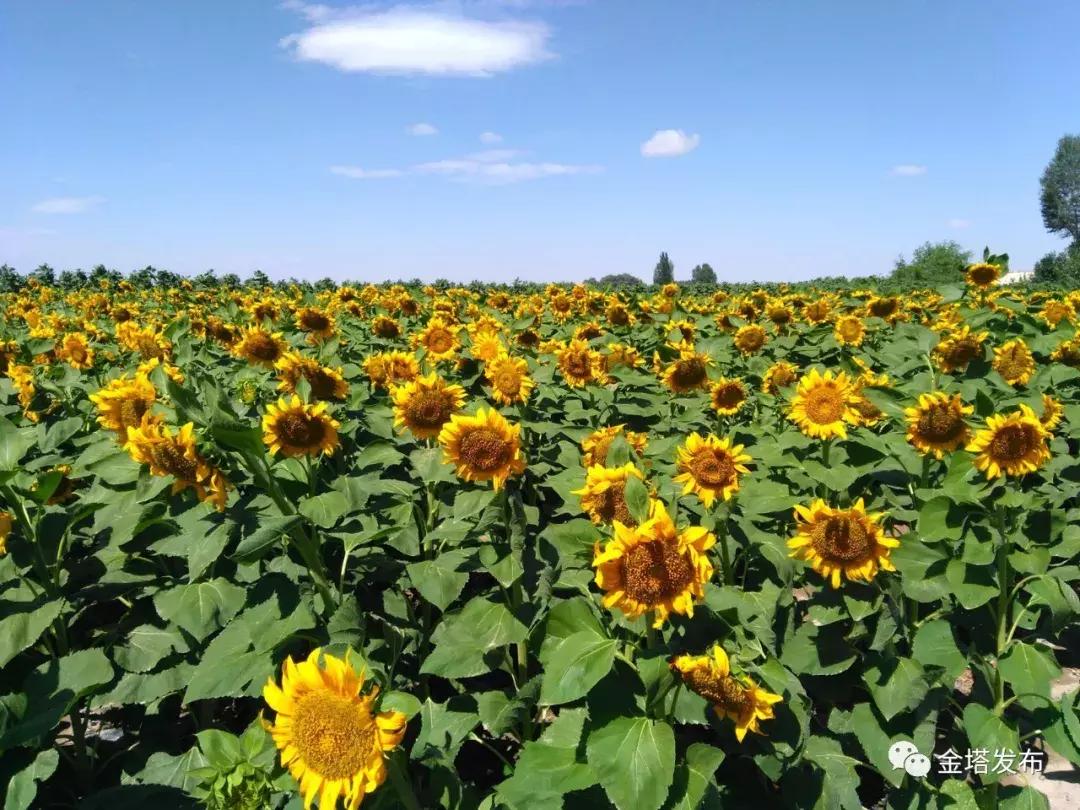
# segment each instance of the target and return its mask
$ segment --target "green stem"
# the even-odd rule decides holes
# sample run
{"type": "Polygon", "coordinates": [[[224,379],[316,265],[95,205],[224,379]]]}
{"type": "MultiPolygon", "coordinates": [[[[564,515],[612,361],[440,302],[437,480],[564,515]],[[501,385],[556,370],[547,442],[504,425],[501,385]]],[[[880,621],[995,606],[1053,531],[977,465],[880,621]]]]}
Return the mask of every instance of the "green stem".
{"type": "Polygon", "coordinates": [[[994,688],[995,707],[994,714],[1000,717],[1005,707],[1004,692],[1004,679],[1000,670],[1000,660],[1008,643],[1009,611],[1011,595],[1011,586],[1009,580],[1010,569],[1008,563],[1009,544],[1006,533],[1004,511],[998,509],[995,514],[1000,541],[997,551],[997,571],[999,592],[996,611],[997,622],[994,688]]]}
{"type": "Polygon", "coordinates": [[[422,806],[417,797],[412,784],[403,768],[400,755],[396,754],[390,758],[389,773],[392,785],[402,805],[409,810],[422,810],[422,806]]]}
{"type": "Polygon", "coordinates": [[[657,647],[658,643],[658,635],[654,624],[655,618],[654,611],[650,610],[645,613],[646,631],[646,641],[648,649],[653,649],[657,647]]]}
{"type": "Polygon", "coordinates": [[[718,542],[720,549],[723,580],[725,585],[729,586],[733,584],[733,574],[728,541],[728,533],[725,517],[718,517],[715,523],[718,542]]]}

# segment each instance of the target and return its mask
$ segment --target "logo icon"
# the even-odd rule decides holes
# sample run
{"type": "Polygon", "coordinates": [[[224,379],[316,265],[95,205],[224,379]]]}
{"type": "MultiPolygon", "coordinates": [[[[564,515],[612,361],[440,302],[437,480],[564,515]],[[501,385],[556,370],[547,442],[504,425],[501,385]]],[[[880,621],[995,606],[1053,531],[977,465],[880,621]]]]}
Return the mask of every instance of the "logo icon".
{"type": "Polygon", "coordinates": [[[931,766],[930,759],[918,751],[917,747],[909,740],[896,740],[890,747],[888,753],[889,761],[894,770],[903,770],[912,777],[923,778],[928,775],[931,766]]]}

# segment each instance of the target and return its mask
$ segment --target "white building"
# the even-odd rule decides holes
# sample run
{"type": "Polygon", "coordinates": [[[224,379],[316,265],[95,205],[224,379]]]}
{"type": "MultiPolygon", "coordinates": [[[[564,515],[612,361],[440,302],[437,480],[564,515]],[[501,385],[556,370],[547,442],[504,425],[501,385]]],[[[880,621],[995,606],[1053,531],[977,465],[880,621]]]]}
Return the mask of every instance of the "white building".
{"type": "Polygon", "coordinates": [[[1029,270],[1024,270],[1022,271],[1011,271],[1007,273],[1000,279],[1000,283],[1004,285],[1012,284],[1029,280],[1033,277],[1033,271],[1029,270]]]}

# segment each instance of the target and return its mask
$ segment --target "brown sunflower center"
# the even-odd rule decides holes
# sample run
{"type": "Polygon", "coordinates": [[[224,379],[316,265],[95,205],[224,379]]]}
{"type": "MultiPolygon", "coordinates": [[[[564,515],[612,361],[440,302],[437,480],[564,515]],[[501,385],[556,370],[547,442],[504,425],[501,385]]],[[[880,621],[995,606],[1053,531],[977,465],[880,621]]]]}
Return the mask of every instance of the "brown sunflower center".
{"type": "Polygon", "coordinates": [[[338,388],[338,382],[335,376],[331,375],[321,368],[305,370],[304,375],[311,388],[312,395],[319,400],[339,399],[338,388]]]}
{"type": "Polygon", "coordinates": [[[625,498],[625,482],[620,481],[613,483],[600,495],[598,504],[596,508],[598,513],[604,522],[609,523],[616,520],[625,525],[630,526],[637,525],[629,510],[625,498]]]}
{"type": "Polygon", "coordinates": [[[1025,458],[1036,447],[1037,439],[1035,431],[1032,427],[1025,425],[1010,424],[1002,427],[995,432],[990,445],[990,452],[993,459],[1003,461],[1013,461],[1025,458]]]}
{"type": "Polygon", "coordinates": [[[292,740],[306,765],[325,779],[348,779],[360,773],[371,758],[377,747],[377,731],[373,718],[362,706],[347,698],[323,692],[314,692],[300,699],[292,719],[292,740]]]}
{"type": "Polygon", "coordinates": [[[871,538],[862,520],[845,515],[834,515],[819,521],[813,526],[811,537],[813,548],[827,560],[838,560],[844,562],[851,562],[863,559],[868,555],[871,549],[871,538]]]}
{"type": "Polygon", "coordinates": [[[841,420],[845,409],[845,402],[840,392],[833,386],[821,386],[805,394],[805,411],[810,420],[818,424],[830,424],[841,420]]]}
{"type": "Polygon", "coordinates": [[[714,403],[719,407],[730,409],[741,405],[744,399],[743,389],[739,385],[733,384],[727,384],[717,388],[713,395],[714,403]]]}
{"type": "Polygon", "coordinates": [[[970,277],[973,282],[981,286],[990,285],[997,277],[997,269],[993,265],[987,264],[980,264],[971,268],[970,273],[970,277]]]}
{"type": "Polygon", "coordinates": [[[301,327],[306,330],[319,332],[327,330],[330,325],[330,321],[328,317],[320,312],[312,310],[307,310],[300,315],[301,327]]]}
{"type": "Polygon", "coordinates": [[[276,424],[276,431],[284,443],[297,448],[311,448],[319,446],[326,435],[326,425],[319,419],[300,412],[288,412],[279,417],[276,424]]]}
{"type": "Polygon", "coordinates": [[[591,359],[587,352],[581,351],[569,353],[564,356],[562,365],[566,373],[575,378],[585,379],[591,376],[591,359]]]}
{"type": "Polygon", "coordinates": [[[921,413],[918,418],[917,429],[920,436],[932,442],[943,443],[957,440],[965,431],[965,425],[961,415],[948,404],[937,403],[931,406],[921,413]]]}
{"type": "Polygon", "coordinates": [[[875,316],[884,318],[893,314],[897,311],[899,304],[898,300],[894,298],[885,298],[871,301],[869,307],[871,313],[875,316]]]}
{"type": "Polygon", "coordinates": [[[427,348],[434,353],[444,353],[451,350],[453,346],[453,337],[447,329],[437,328],[430,331],[427,337],[427,348]]]}
{"type": "Polygon", "coordinates": [[[450,418],[452,411],[452,402],[446,394],[436,391],[428,390],[419,392],[410,398],[406,406],[406,410],[411,423],[424,428],[439,428],[450,418]]]}
{"type": "Polygon", "coordinates": [[[735,465],[731,455],[724,451],[706,448],[695,454],[690,462],[690,470],[696,481],[700,484],[711,487],[725,486],[733,482],[736,477],[735,465]]]}
{"type": "Polygon", "coordinates": [[[498,432],[486,427],[478,427],[470,430],[461,437],[459,453],[461,457],[471,468],[484,472],[494,472],[509,463],[511,459],[512,447],[498,432]]]}
{"type": "Polygon", "coordinates": [[[684,674],[684,679],[691,690],[703,697],[711,703],[720,706],[729,711],[740,714],[752,706],[752,699],[749,691],[735,679],[729,676],[718,677],[707,668],[698,668],[684,674]]]}
{"type": "Polygon", "coordinates": [[[950,364],[958,367],[967,365],[978,353],[981,349],[981,344],[969,338],[962,338],[949,341],[943,350],[943,355],[950,364]]]}
{"type": "Polygon", "coordinates": [[[141,398],[131,398],[122,400],[119,406],[119,412],[121,427],[125,429],[128,427],[137,427],[140,423],[143,416],[150,408],[150,402],[141,398]]]}
{"type": "Polygon", "coordinates": [[[508,396],[512,396],[517,395],[520,389],[521,377],[514,369],[501,369],[495,376],[495,386],[499,391],[508,396]]]}
{"type": "Polygon", "coordinates": [[[594,338],[599,337],[602,333],[600,329],[594,325],[582,326],[578,331],[578,337],[583,340],[590,340],[594,338]]]}
{"type": "Polygon", "coordinates": [[[861,332],[861,323],[857,321],[848,319],[844,320],[839,323],[839,330],[844,339],[849,340],[854,340],[858,338],[861,332]]]}
{"type": "Polygon", "coordinates": [[[763,330],[759,329],[752,329],[738,334],[738,347],[741,351],[748,352],[758,351],[763,344],[765,335],[763,330]]]}
{"type": "Polygon", "coordinates": [[[644,605],[656,605],[679,594],[693,581],[694,569],[688,555],[680,552],[676,543],[660,540],[638,544],[624,556],[622,562],[623,581],[626,595],[644,605]]]}
{"type": "Polygon", "coordinates": [[[997,356],[995,366],[999,373],[1007,380],[1012,380],[1021,377],[1028,369],[1028,356],[1020,347],[1012,347],[997,356]]]}
{"type": "Polygon", "coordinates": [[[149,451],[156,465],[178,479],[190,482],[197,480],[198,462],[184,455],[184,448],[172,442],[161,442],[153,445],[149,451]]]}
{"type": "Polygon", "coordinates": [[[398,336],[400,330],[397,323],[389,318],[377,320],[375,327],[375,332],[378,336],[386,338],[398,336]]]}
{"type": "Polygon", "coordinates": [[[626,325],[629,321],[629,315],[625,308],[620,306],[609,309],[608,314],[608,318],[611,323],[615,325],[626,325]]]}
{"type": "Polygon", "coordinates": [[[266,362],[272,362],[278,359],[281,353],[279,344],[269,335],[265,333],[256,333],[247,340],[245,346],[248,354],[258,360],[266,362]]]}
{"type": "Polygon", "coordinates": [[[699,386],[705,381],[707,373],[705,364],[699,357],[682,358],[676,362],[672,378],[673,383],[679,388],[690,388],[699,386]]]}

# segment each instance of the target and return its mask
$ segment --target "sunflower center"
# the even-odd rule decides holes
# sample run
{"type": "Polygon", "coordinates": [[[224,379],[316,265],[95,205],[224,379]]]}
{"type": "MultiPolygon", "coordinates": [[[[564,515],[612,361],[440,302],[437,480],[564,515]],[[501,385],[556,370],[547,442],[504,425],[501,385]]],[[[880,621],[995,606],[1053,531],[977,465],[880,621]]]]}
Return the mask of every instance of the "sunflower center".
{"type": "Polygon", "coordinates": [[[694,568],[687,555],[680,552],[676,543],[658,540],[639,544],[629,551],[623,559],[622,570],[624,587],[628,596],[640,603],[648,605],[656,605],[681,593],[693,580],[694,568]]]}
{"type": "Polygon", "coordinates": [[[762,345],[764,341],[764,331],[756,328],[742,333],[739,337],[738,346],[741,350],[749,352],[758,350],[762,345]]]}
{"type": "Polygon", "coordinates": [[[706,668],[698,668],[685,673],[684,677],[690,689],[713,704],[720,706],[729,711],[740,714],[752,705],[751,697],[749,691],[735,679],[729,676],[718,677],[706,668]]]}
{"type": "Polygon", "coordinates": [[[564,362],[564,368],[570,375],[576,378],[588,378],[591,374],[591,363],[588,354],[584,352],[576,352],[566,356],[564,362]]]}
{"type": "Polygon", "coordinates": [[[716,405],[725,408],[733,408],[741,404],[744,398],[742,389],[736,385],[726,385],[717,389],[714,395],[714,401],[716,405]]]}
{"type": "Polygon", "coordinates": [[[1018,347],[1014,347],[998,355],[997,362],[997,368],[999,372],[1005,379],[1010,380],[1018,378],[1023,375],[1027,368],[1027,356],[1018,347]]]}
{"type": "Polygon", "coordinates": [[[441,427],[451,416],[451,404],[448,397],[436,391],[421,391],[409,399],[407,410],[410,421],[420,427],[431,428],[441,427]]]}
{"type": "Polygon", "coordinates": [[[516,395],[520,388],[520,378],[516,371],[504,369],[498,372],[495,377],[495,384],[499,391],[507,395],[516,395]]]}
{"type": "Polygon", "coordinates": [[[492,472],[504,466],[510,461],[511,445],[506,441],[495,431],[486,427],[480,427],[469,431],[463,435],[460,441],[460,455],[471,467],[482,472],[492,472]]]}
{"type": "Polygon", "coordinates": [[[278,435],[290,446],[302,448],[309,448],[318,446],[324,439],[326,432],[325,426],[322,421],[299,412],[289,412],[282,415],[277,421],[276,428],[278,435]]]}
{"type": "Polygon", "coordinates": [[[951,407],[947,404],[935,404],[919,415],[917,428],[920,435],[931,441],[938,442],[945,442],[956,440],[964,430],[964,423],[960,415],[951,407]]]}
{"type": "Polygon", "coordinates": [[[608,311],[608,318],[611,323],[615,325],[625,325],[628,323],[629,319],[627,311],[621,307],[614,307],[608,311]]]}
{"type": "Polygon", "coordinates": [[[954,340],[947,348],[945,355],[948,361],[955,366],[966,366],[976,355],[982,346],[969,338],[954,340]]]}
{"type": "Polygon", "coordinates": [[[707,486],[714,487],[730,484],[734,480],[736,473],[734,462],[730,455],[721,451],[706,449],[699,452],[691,459],[690,466],[693,475],[696,481],[707,486]]]}
{"type": "Polygon", "coordinates": [[[610,487],[601,494],[597,508],[597,512],[606,523],[611,523],[614,519],[627,526],[635,526],[636,522],[631,515],[625,499],[625,482],[613,482],[610,487]]]}
{"type": "Polygon", "coordinates": [[[444,353],[451,350],[453,343],[453,339],[451,335],[447,330],[439,328],[431,331],[428,336],[427,346],[430,351],[436,353],[444,353]]]}
{"type": "Polygon", "coordinates": [[[870,303],[869,309],[873,315],[884,318],[895,313],[898,307],[898,302],[896,298],[877,299],[870,303]]]}
{"type": "Polygon", "coordinates": [[[818,388],[806,394],[805,411],[810,420],[819,424],[830,424],[841,420],[844,413],[844,402],[839,392],[832,386],[818,388]]]}
{"type": "Polygon", "coordinates": [[[305,370],[304,375],[310,385],[313,396],[320,400],[337,399],[337,382],[335,378],[320,368],[315,369],[305,370]]]}
{"type": "Polygon", "coordinates": [[[292,719],[292,740],[306,765],[325,779],[348,779],[355,776],[364,769],[376,747],[377,733],[372,717],[357,703],[345,697],[324,692],[314,692],[300,699],[292,719]]]}
{"type": "Polygon", "coordinates": [[[696,357],[677,360],[675,367],[673,377],[674,382],[681,387],[692,387],[700,385],[706,378],[706,367],[703,361],[696,357]]]}
{"type": "Polygon", "coordinates": [[[870,551],[871,539],[862,522],[844,515],[834,515],[818,522],[813,528],[811,538],[814,549],[827,560],[835,560],[850,562],[864,559],[870,551]]]}
{"type": "Polygon", "coordinates": [[[1027,427],[1013,424],[1004,426],[996,431],[991,442],[991,454],[994,459],[1009,461],[1022,459],[1035,447],[1034,431],[1027,427]]]}
{"type": "Polygon", "coordinates": [[[280,348],[277,342],[272,339],[269,335],[263,334],[256,334],[249,339],[246,346],[248,353],[253,357],[261,361],[270,362],[277,360],[280,355],[280,348]]]}
{"type": "Polygon", "coordinates": [[[150,454],[157,466],[164,470],[178,479],[186,481],[193,481],[197,480],[198,463],[184,454],[184,449],[171,442],[153,444],[150,450],[150,454]]]}
{"type": "Polygon", "coordinates": [[[139,398],[133,398],[129,399],[125,399],[121,402],[119,407],[120,423],[123,428],[132,427],[137,427],[140,423],[144,414],[149,410],[150,403],[146,400],[139,398]]]}
{"type": "Polygon", "coordinates": [[[303,328],[312,331],[323,331],[328,329],[330,325],[329,319],[322,313],[315,311],[305,311],[301,316],[301,323],[303,328]]]}
{"type": "Polygon", "coordinates": [[[984,264],[982,265],[977,265],[971,269],[970,274],[972,281],[979,285],[987,285],[993,282],[997,277],[996,268],[992,265],[984,264]]]}

